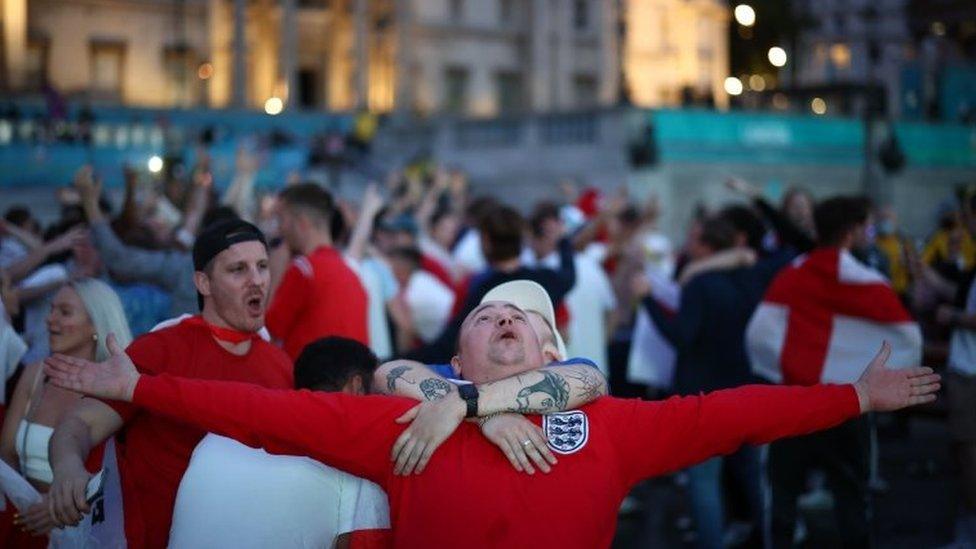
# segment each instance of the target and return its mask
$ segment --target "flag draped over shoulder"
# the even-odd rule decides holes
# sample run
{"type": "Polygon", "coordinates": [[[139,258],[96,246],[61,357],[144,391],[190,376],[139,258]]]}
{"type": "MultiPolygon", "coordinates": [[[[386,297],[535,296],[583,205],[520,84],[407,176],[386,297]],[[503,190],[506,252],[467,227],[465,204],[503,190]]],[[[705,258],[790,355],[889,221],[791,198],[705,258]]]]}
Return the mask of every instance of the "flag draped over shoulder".
{"type": "Polygon", "coordinates": [[[798,258],[775,278],[749,323],[746,334],[746,344],[753,372],[771,381],[786,384],[847,383],[856,381],[885,340],[893,347],[887,365],[890,369],[920,365],[922,340],[920,329],[883,276],[855,259],[848,251],[837,248],[821,248],[798,258]]]}

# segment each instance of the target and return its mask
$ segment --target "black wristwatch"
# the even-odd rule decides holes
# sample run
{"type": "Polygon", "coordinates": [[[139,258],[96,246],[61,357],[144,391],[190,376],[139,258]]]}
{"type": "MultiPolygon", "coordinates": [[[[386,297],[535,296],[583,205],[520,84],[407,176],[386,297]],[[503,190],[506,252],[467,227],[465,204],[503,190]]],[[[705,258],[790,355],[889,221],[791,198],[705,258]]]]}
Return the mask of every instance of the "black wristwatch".
{"type": "Polygon", "coordinates": [[[459,385],[457,386],[459,395],[466,403],[466,412],[465,417],[470,418],[477,417],[478,413],[478,404],[479,392],[473,383],[459,385]]]}

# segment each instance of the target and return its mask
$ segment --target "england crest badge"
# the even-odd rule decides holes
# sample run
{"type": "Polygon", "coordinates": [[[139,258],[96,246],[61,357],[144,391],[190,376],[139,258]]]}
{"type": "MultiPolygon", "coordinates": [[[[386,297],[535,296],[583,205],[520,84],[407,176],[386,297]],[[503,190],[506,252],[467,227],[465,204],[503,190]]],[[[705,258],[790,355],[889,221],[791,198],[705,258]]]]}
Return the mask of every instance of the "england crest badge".
{"type": "Polygon", "coordinates": [[[588,416],[582,411],[575,410],[564,412],[551,413],[543,416],[543,429],[548,441],[548,445],[551,450],[560,454],[572,454],[584,447],[588,439],[588,416]]]}

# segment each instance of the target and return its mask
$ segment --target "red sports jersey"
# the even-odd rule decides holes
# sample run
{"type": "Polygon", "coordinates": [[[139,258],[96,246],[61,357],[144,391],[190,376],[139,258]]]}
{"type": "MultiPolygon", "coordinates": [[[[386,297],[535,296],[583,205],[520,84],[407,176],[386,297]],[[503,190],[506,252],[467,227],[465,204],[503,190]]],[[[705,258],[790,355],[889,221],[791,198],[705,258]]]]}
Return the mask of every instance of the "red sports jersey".
{"type": "Polygon", "coordinates": [[[296,258],[285,274],[273,297],[266,316],[266,325],[273,337],[282,341],[285,351],[294,361],[308,343],[327,336],[340,336],[350,338],[368,345],[367,295],[357,275],[352,271],[338,252],[330,246],[321,246],[307,256],[296,258]]]}
{"type": "Polygon", "coordinates": [[[388,491],[394,547],[518,547],[530,540],[544,539],[547,546],[587,548],[611,545],[620,502],[638,480],[687,467],[714,455],[730,453],[743,444],[762,444],[775,439],[832,427],[859,414],[859,402],[852,386],[778,387],[754,386],[656,402],[602,398],[574,412],[528,417],[543,427],[560,460],[551,473],[527,476],[514,470],[502,453],[481,434],[477,425],[466,422],[436,451],[422,475],[393,476],[389,450],[405,426],[393,421],[417,402],[401,398],[268,390],[249,385],[181,379],[170,376],[142,376],[133,395],[136,404],[275,453],[307,455],[348,472],[375,481],[388,491]]]}
{"type": "MultiPolygon", "coordinates": [[[[125,420],[125,426],[117,437],[117,453],[122,485],[124,519],[127,541],[130,548],[153,547],[167,547],[173,508],[178,487],[193,450],[207,431],[200,428],[149,412],[127,403],[108,402],[125,420]]],[[[172,327],[147,334],[135,340],[125,351],[142,372],[154,374],[164,373],[191,378],[242,381],[268,387],[282,389],[293,387],[292,368],[287,356],[278,348],[262,340],[254,341],[249,352],[243,356],[233,355],[215,342],[205,325],[183,322],[172,327]]]]}

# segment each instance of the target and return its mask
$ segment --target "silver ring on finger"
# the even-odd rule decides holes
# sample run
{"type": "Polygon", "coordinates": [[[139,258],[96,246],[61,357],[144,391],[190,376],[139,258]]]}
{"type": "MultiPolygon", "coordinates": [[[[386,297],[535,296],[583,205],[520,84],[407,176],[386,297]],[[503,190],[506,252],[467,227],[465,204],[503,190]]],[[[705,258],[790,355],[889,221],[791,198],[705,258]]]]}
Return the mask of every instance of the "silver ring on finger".
{"type": "Polygon", "coordinates": [[[523,447],[526,447],[531,445],[532,443],[533,442],[529,439],[527,439],[521,442],[521,443],[523,447]]]}

